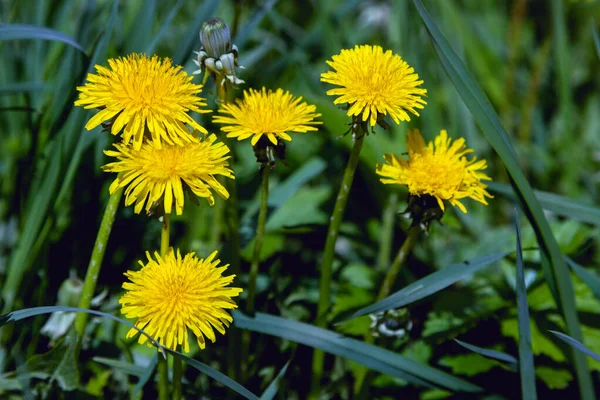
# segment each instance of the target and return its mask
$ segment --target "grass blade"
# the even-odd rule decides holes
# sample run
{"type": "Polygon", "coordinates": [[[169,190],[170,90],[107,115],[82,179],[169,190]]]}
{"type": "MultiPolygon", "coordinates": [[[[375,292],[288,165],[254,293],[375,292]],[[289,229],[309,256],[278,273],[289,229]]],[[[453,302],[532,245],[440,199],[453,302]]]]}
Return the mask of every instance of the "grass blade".
{"type": "Polygon", "coordinates": [[[183,4],[183,0],[178,0],[176,4],[173,6],[168,14],[161,24],[161,28],[156,36],[155,35],[153,40],[146,49],[145,54],[153,54],[157,45],[160,41],[168,32],[171,27],[171,23],[179,10],[183,4]]]}
{"type": "MultiPolygon", "coordinates": [[[[539,191],[535,190],[534,193],[541,205],[543,209],[556,213],[558,215],[564,216],[595,225],[600,226],[600,208],[599,208],[576,201],[563,196],[547,192],[539,191]]],[[[519,199],[510,185],[491,182],[488,185],[488,189],[492,192],[515,201],[519,199]]]]}
{"type": "Polygon", "coordinates": [[[283,377],[287,371],[287,370],[291,361],[290,359],[283,367],[275,378],[269,385],[260,398],[260,400],[272,400],[276,395],[279,388],[279,382],[283,377]]]}
{"type": "Polygon", "coordinates": [[[340,334],[311,325],[258,312],[252,319],[238,311],[233,311],[234,323],[236,327],[275,336],[319,349],[334,355],[349,359],[376,371],[396,377],[417,385],[428,387],[441,387],[453,391],[478,392],[482,390],[480,387],[429,366],[422,364],[382,348],[340,335],[340,334]]]}
{"type": "Polygon", "coordinates": [[[239,49],[243,48],[246,42],[254,31],[258,26],[268,11],[269,12],[279,0],[269,0],[265,2],[265,3],[239,31],[234,38],[233,42],[239,49]]]}
{"type": "Polygon", "coordinates": [[[143,376],[145,372],[145,368],[120,360],[102,357],[92,357],[92,360],[96,362],[121,371],[129,375],[139,377],[143,376]]]}
{"type": "Polygon", "coordinates": [[[88,58],[84,48],[74,39],[70,36],[61,32],[48,28],[39,26],[23,24],[5,24],[0,26],[0,40],[10,40],[33,39],[56,41],[64,43],[78,50],[86,59],[88,58]]]}
{"type": "MultiPolygon", "coordinates": [[[[542,264],[545,278],[566,323],[568,331],[574,338],[581,339],[582,335],[578,319],[573,286],[566,264],[541,207],[528,181],[521,170],[513,147],[497,115],[483,91],[473,78],[438,28],[428,12],[419,0],[412,0],[416,7],[429,33],[433,45],[444,68],[461,97],[470,110],[486,138],[505,165],[520,203],[536,234],[537,239],[540,244],[542,264]]],[[[595,399],[589,368],[585,359],[581,354],[574,352],[573,357],[582,399],[590,400],[595,399]]]]}
{"type": "Polygon", "coordinates": [[[509,354],[494,350],[482,348],[456,339],[453,340],[463,347],[469,350],[485,357],[508,363],[512,369],[517,370],[519,361],[513,356],[509,354]]]}
{"type": "Polygon", "coordinates": [[[596,361],[600,362],[600,355],[594,352],[585,346],[585,345],[569,336],[563,333],[557,331],[549,330],[549,332],[578,351],[579,351],[595,360],[596,361]]]}
{"type": "Polygon", "coordinates": [[[180,358],[189,365],[195,368],[201,372],[217,381],[241,395],[250,400],[259,400],[259,398],[241,385],[225,375],[211,367],[198,361],[188,357],[176,351],[170,349],[166,349],[167,352],[176,357],[180,358]]]}
{"type": "Polygon", "coordinates": [[[594,40],[595,47],[598,58],[600,59],[600,36],[597,28],[595,19],[592,19],[592,32],[594,40]]]}
{"type": "Polygon", "coordinates": [[[519,339],[519,368],[521,380],[522,399],[527,400],[535,400],[537,397],[536,393],[534,361],[533,357],[529,315],[525,282],[524,275],[524,267],[522,253],[521,231],[520,226],[518,209],[516,209],[515,223],[516,227],[516,282],[517,304],[519,339]]]}
{"type": "Polygon", "coordinates": [[[152,359],[149,365],[145,369],[134,389],[134,396],[141,392],[146,383],[150,381],[154,374],[154,372],[158,363],[158,351],[152,359]]]}
{"type": "Polygon", "coordinates": [[[576,263],[570,258],[566,257],[567,263],[576,274],[592,291],[596,298],[600,299],[600,277],[583,267],[576,263]]]}
{"type": "Polygon", "coordinates": [[[344,322],[365,315],[397,308],[402,307],[417,301],[448,287],[458,281],[498,260],[502,259],[512,252],[498,252],[491,254],[448,266],[417,281],[412,283],[399,291],[380,301],[359,310],[346,319],[340,322],[344,322]]]}
{"type": "Polygon", "coordinates": [[[216,10],[219,3],[219,0],[208,0],[201,3],[198,7],[193,20],[188,23],[190,27],[183,38],[182,43],[176,52],[173,58],[173,63],[177,65],[183,65],[186,61],[194,56],[192,52],[195,47],[200,48],[199,34],[199,30],[201,26],[207,19],[211,17],[216,10]]]}
{"type": "Polygon", "coordinates": [[[141,5],[133,23],[130,28],[130,31],[128,35],[128,39],[125,43],[125,54],[138,53],[144,50],[148,45],[152,35],[151,32],[156,12],[157,4],[156,0],[145,0],[143,4],[141,5]]]}

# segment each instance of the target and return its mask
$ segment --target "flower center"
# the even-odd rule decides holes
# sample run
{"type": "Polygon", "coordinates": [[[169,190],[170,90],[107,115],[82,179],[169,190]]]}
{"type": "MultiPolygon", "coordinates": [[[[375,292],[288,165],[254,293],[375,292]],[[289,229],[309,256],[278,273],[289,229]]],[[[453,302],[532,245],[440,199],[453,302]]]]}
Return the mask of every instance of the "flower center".
{"type": "Polygon", "coordinates": [[[416,153],[412,155],[407,173],[410,178],[408,185],[411,192],[417,194],[429,194],[437,196],[443,199],[450,199],[460,188],[465,172],[465,159],[458,160],[427,154],[416,153]]]}

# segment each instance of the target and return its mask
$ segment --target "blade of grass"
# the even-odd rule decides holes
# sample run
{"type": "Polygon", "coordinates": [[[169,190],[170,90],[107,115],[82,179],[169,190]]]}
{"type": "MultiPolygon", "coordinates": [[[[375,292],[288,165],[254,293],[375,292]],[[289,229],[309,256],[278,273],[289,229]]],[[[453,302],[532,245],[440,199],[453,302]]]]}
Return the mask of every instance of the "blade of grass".
{"type": "Polygon", "coordinates": [[[149,365],[145,369],[144,373],[140,378],[134,389],[134,395],[140,394],[142,390],[146,383],[150,381],[150,379],[154,376],[154,372],[157,366],[158,362],[158,352],[152,359],[149,365]]]}
{"type": "Polygon", "coordinates": [[[26,92],[37,92],[46,90],[49,86],[45,83],[37,82],[19,82],[17,83],[6,83],[0,87],[0,95],[19,94],[26,92]]]}
{"type": "Polygon", "coordinates": [[[598,58],[600,59],[600,35],[597,28],[596,23],[596,21],[593,17],[592,22],[592,32],[594,40],[595,47],[598,58]]]}
{"type": "Polygon", "coordinates": [[[585,346],[585,345],[569,336],[563,333],[557,331],[549,330],[549,332],[578,351],[590,357],[596,361],[600,362],[600,355],[594,352],[585,346]]]}
{"type": "Polygon", "coordinates": [[[278,374],[269,385],[260,398],[260,400],[272,400],[278,392],[279,386],[279,382],[283,377],[287,371],[291,360],[284,365],[278,374]]]}
{"type": "Polygon", "coordinates": [[[251,392],[241,385],[225,375],[211,367],[198,361],[188,357],[176,351],[167,348],[166,351],[170,354],[181,359],[189,365],[195,368],[201,372],[241,395],[250,400],[259,400],[259,398],[251,392]]]}
{"type": "MultiPolygon", "coordinates": [[[[515,151],[497,115],[483,91],[473,78],[440,31],[428,12],[419,0],[413,1],[429,33],[433,45],[447,74],[477,122],[488,141],[504,163],[511,179],[511,183],[519,197],[519,202],[530,222],[540,245],[542,264],[545,278],[566,323],[568,332],[578,340],[582,337],[580,324],[579,325],[572,281],[559,247],[546,219],[543,210],[519,166],[515,151]]],[[[586,400],[595,399],[589,368],[585,359],[582,355],[574,351],[573,356],[581,397],[586,400]]]]}
{"type": "Polygon", "coordinates": [[[406,306],[444,289],[462,279],[494,262],[502,259],[512,252],[498,252],[466,261],[443,268],[405,287],[399,291],[369,306],[362,308],[354,313],[349,317],[339,322],[342,323],[358,317],[382,311],[385,311],[406,306]]]}
{"type": "Polygon", "coordinates": [[[521,233],[518,208],[515,208],[516,214],[515,218],[516,234],[516,282],[517,304],[519,339],[519,369],[521,380],[522,400],[537,400],[535,380],[535,373],[530,326],[529,314],[524,273],[524,267],[522,253],[522,246],[521,233]]]}
{"type": "Polygon", "coordinates": [[[567,263],[571,268],[577,275],[592,291],[596,298],[600,299],[600,277],[581,266],[568,257],[566,257],[567,263]]]}
{"type": "Polygon", "coordinates": [[[268,11],[269,12],[279,0],[267,0],[263,6],[259,8],[245,25],[240,29],[238,34],[234,38],[233,43],[241,50],[254,31],[258,26],[268,11]]]}
{"type": "Polygon", "coordinates": [[[200,48],[199,34],[199,30],[204,21],[212,16],[216,10],[219,3],[219,0],[206,0],[199,5],[192,21],[188,22],[190,27],[186,32],[181,44],[175,52],[173,59],[173,63],[179,65],[183,65],[189,58],[193,56],[192,51],[195,47],[200,48]]]}
{"type": "Polygon", "coordinates": [[[102,364],[121,371],[129,375],[135,376],[139,378],[143,376],[146,370],[146,368],[126,362],[121,360],[113,359],[102,357],[92,357],[92,361],[102,364]]]}
{"type": "Polygon", "coordinates": [[[463,347],[473,352],[481,355],[485,357],[508,363],[511,369],[517,370],[519,362],[515,357],[509,354],[502,352],[494,350],[487,349],[470,344],[454,338],[454,341],[463,347]]]}
{"type": "Polygon", "coordinates": [[[571,82],[571,58],[569,45],[568,41],[566,19],[563,0],[551,0],[551,7],[552,22],[553,34],[553,38],[555,61],[553,64],[556,68],[556,74],[558,79],[555,79],[556,89],[559,95],[560,107],[561,111],[566,114],[567,119],[566,126],[569,126],[569,119],[571,116],[571,112],[573,105],[572,101],[571,82]]]}
{"type": "Polygon", "coordinates": [[[183,4],[183,0],[178,0],[176,4],[172,7],[171,7],[170,11],[164,20],[161,21],[161,27],[157,35],[155,35],[153,40],[146,49],[145,54],[153,54],[157,45],[160,41],[169,31],[173,20],[179,10],[183,4]]]}
{"type": "MultiPolygon", "coordinates": [[[[534,193],[541,205],[543,209],[553,212],[559,215],[579,220],[580,221],[600,226],[600,208],[585,204],[560,195],[542,191],[534,190],[534,193]]],[[[495,194],[499,194],[511,200],[519,200],[514,190],[510,185],[492,182],[488,183],[488,189],[495,194]]]]}
{"type": "Polygon", "coordinates": [[[478,392],[482,389],[475,385],[429,366],[417,362],[382,348],[340,335],[340,334],[311,325],[258,312],[252,319],[238,311],[234,311],[233,315],[235,327],[275,336],[319,349],[334,355],[349,359],[376,371],[396,377],[417,385],[428,387],[441,387],[453,391],[478,392]]]}
{"type": "Polygon", "coordinates": [[[156,12],[157,4],[156,0],[145,0],[139,9],[134,22],[130,27],[128,38],[125,42],[125,54],[128,54],[136,52],[140,52],[147,48],[152,35],[151,33],[156,12]]]}
{"type": "Polygon", "coordinates": [[[5,24],[0,26],[0,40],[11,40],[34,39],[56,41],[64,43],[78,50],[85,58],[87,61],[88,57],[84,48],[76,40],[70,36],[61,32],[48,28],[39,26],[23,24],[5,24]]]}

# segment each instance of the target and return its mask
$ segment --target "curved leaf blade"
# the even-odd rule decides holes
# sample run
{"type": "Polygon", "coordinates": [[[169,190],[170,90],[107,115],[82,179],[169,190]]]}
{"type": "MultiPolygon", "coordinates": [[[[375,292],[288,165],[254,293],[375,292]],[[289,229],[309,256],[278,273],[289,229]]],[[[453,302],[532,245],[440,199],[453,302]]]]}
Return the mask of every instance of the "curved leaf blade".
{"type": "Polygon", "coordinates": [[[600,299],[600,277],[581,266],[568,257],[566,257],[567,263],[580,279],[591,289],[593,293],[596,298],[600,299]]]}
{"type": "Polygon", "coordinates": [[[178,352],[167,348],[166,351],[172,355],[181,359],[189,365],[217,381],[241,395],[250,400],[259,400],[259,398],[251,392],[235,381],[211,367],[205,364],[184,355],[178,352]]]}
{"type": "Polygon", "coordinates": [[[260,398],[260,400],[272,400],[276,395],[279,388],[279,382],[283,377],[287,371],[291,360],[284,365],[278,374],[275,378],[269,385],[260,398]]]}
{"type": "Polygon", "coordinates": [[[0,25],[0,40],[11,40],[32,39],[36,39],[54,41],[65,43],[81,52],[87,60],[88,57],[83,47],[73,38],[71,36],[56,30],[45,27],[25,24],[6,24],[4,25],[0,25]]]}
{"type": "Polygon", "coordinates": [[[532,344],[529,314],[524,273],[524,266],[522,254],[522,244],[521,233],[518,208],[515,208],[516,214],[515,218],[516,236],[516,282],[517,304],[518,323],[519,339],[519,369],[521,381],[522,397],[523,400],[536,400],[537,398],[535,381],[536,383],[532,344]]]}
{"type": "Polygon", "coordinates": [[[512,369],[518,369],[518,360],[513,356],[509,354],[502,352],[494,350],[487,349],[470,344],[454,338],[454,341],[463,347],[473,352],[488,358],[508,363],[512,369]]]}
{"type": "MultiPolygon", "coordinates": [[[[559,215],[572,218],[584,222],[600,226],[600,209],[591,205],[584,204],[578,201],[559,195],[552,193],[534,190],[535,195],[540,203],[543,209],[553,212],[559,215]]],[[[514,190],[510,185],[492,182],[488,183],[488,189],[495,194],[499,194],[511,200],[518,201],[517,195],[515,194],[514,190]]]]}
{"type": "Polygon", "coordinates": [[[382,348],[366,343],[308,324],[258,312],[254,317],[249,317],[238,311],[233,311],[234,325],[239,328],[275,336],[319,349],[334,355],[349,359],[376,371],[402,379],[414,384],[429,387],[442,387],[452,391],[475,392],[482,391],[480,387],[429,366],[424,365],[382,348]]]}
{"type": "MultiPolygon", "coordinates": [[[[544,275],[555,301],[563,316],[569,333],[578,340],[583,336],[579,325],[572,281],[559,247],[541,207],[520,167],[514,150],[498,116],[486,96],[447,41],[420,0],[413,0],[418,12],[427,28],[432,44],[447,74],[463,100],[471,112],[489,143],[502,160],[510,176],[511,182],[518,195],[519,202],[530,222],[540,245],[542,264],[544,275]]],[[[589,367],[585,359],[581,354],[574,352],[573,356],[577,377],[582,398],[591,400],[595,398],[589,367]]]]}
{"type": "Polygon", "coordinates": [[[585,346],[585,345],[571,337],[563,333],[557,331],[549,330],[550,334],[551,333],[561,340],[580,352],[599,362],[600,362],[600,355],[594,352],[585,346]]]}
{"type": "Polygon", "coordinates": [[[346,319],[340,322],[344,322],[365,315],[397,308],[402,307],[422,299],[441,290],[446,288],[467,276],[512,253],[510,252],[499,252],[466,261],[446,267],[417,281],[412,283],[401,290],[380,301],[359,310],[346,319]]]}

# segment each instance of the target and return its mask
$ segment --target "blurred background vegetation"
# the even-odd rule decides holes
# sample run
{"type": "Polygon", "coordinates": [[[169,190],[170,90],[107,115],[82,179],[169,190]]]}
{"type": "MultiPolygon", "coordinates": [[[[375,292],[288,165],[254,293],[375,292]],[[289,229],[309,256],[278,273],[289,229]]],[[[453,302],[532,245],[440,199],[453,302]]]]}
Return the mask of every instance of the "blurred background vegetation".
{"type": "MultiPolygon", "coordinates": [[[[113,176],[100,171],[113,138],[99,128],[88,133],[83,126],[92,113],[72,106],[77,90],[94,64],[107,65],[107,59],[139,51],[171,58],[191,73],[200,24],[211,16],[223,18],[232,30],[246,84],[231,95],[240,96],[244,88],[284,88],[316,105],[324,123],[321,131],[295,136],[287,148],[287,165],[279,163],[273,172],[266,239],[263,248],[257,308],[264,312],[308,323],[314,322],[318,292],[319,262],[335,197],[352,142],[349,137],[339,138],[347,129],[345,112],[334,106],[319,78],[331,56],[357,44],[378,44],[399,54],[418,72],[428,90],[427,105],[419,118],[367,137],[336,250],[333,321],[375,301],[380,282],[406,232],[408,221],[395,215],[406,207],[406,191],[380,184],[374,168],[386,152],[404,153],[406,128],[419,128],[427,140],[446,128],[452,138],[464,137],[478,157],[489,159],[488,174],[500,185],[509,183],[502,161],[495,155],[444,71],[414,5],[408,1],[256,1],[58,0],[0,0],[0,273],[3,313],[24,308],[58,304],[60,287],[69,277],[83,279],[113,176]],[[27,24],[16,35],[6,24],[27,24]]],[[[594,44],[594,19],[600,20],[599,1],[456,0],[423,2],[444,34],[489,97],[511,139],[528,180],[534,188],[590,205],[592,212],[560,213],[561,197],[546,214],[562,251],[594,275],[600,264],[599,240],[600,158],[600,43],[594,44]]],[[[376,344],[477,384],[488,393],[519,398],[519,374],[505,365],[462,348],[453,339],[517,355],[514,255],[406,309],[413,326],[402,337],[380,339],[376,344]]],[[[61,350],[41,356],[57,338],[40,332],[49,317],[41,316],[2,328],[0,392],[5,396],[42,395],[72,397],[135,398],[134,387],[155,351],[125,339],[126,327],[105,319],[94,319],[79,365],[79,384],[73,381],[74,372],[60,364],[61,350]],[[16,371],[25,363],[34,376],[24,379],[16,371]]],[[[396,290],[443,267],[493,252],[514,250],[514,204],[507,195],[508,186],[491,186],[495,196],[487,207],[470,201],[467,215],[451,209],[421,240],[399,276],[396,290]]],[[[538,252],[524,252],[538,393],[542,399],[578,394],[568,348],[546,330],[566,331],[542,274],[538,252]]],[[[159,244],[160,223],[122,206],[117,215],[98,284],[99,310],[118,315],[123,273],[159,244]]],[[[260,394],[287,361],[291,360],[277,396],[282,399],[305,399],[309,390],[311,349],[279,338],[255,334],[250,363],[241,384],[260,394]]],[[[240,210],[243,264],[237,287],[246,281],[258,209],[259,173],[250,144],[233,143],[240,210]]],[[[187,205],[183,215],[174,217],[172,243],[183,250],[194,250],[202,257],[210,254],[212,209],[202,200],[199,206],[187,205]]],[[[583,281],[572,276],[585,344],[600,353],[600,299],[583,281]]],[[[444,390],[417,386],[380,374],[374,379],[370,398],[442,398],[452,395],[444,390]]],[[[329,357],[324,391],[329,398],[350,399],[357,365],[345,359],[329,357]]],[[[186,391],[190,398],[224,398],[232,392],[188,367],[186,391]]],[[[234,371],[225,361],[229,335],[191,356],[225,373],[234,371]]],[[[369,330],[370,318],[362,317],[329,329],[361,339],[369,330]]],[[[523,218],[523,247],[537,247],[533,231],[523,218]]],[[[214,88],[209,83],[204,92],[212,109],[216,108],[214,88]]],[[[594,382],[599,383],[600,363],[589,360],[594,382]]],[[[194,116],[211,131],[217,132],[208,115],[194,116]]],[[[231,252],[226,239],[219,245],[224,262],[231,252]]],[[[150,383],[144,387],[145,398],[153,398],[154,389],[150,383]]]]}

